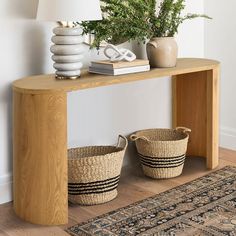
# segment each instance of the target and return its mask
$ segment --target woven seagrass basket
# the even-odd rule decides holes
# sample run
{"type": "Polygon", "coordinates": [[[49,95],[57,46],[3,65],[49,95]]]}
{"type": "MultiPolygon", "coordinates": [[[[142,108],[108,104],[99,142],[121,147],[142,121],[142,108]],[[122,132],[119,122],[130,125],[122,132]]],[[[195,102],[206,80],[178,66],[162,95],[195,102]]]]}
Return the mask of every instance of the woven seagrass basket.
{"type": "Polygon", "coordinates": [[[113,200],[117,195],[117,188],[119,180],[124,156],[128,143],[127,139],[120,135],[119,137],[117,146],[90,146],[86,147],[69,149],[68,152],[68,169],[69,175],[68,181],[69,201],[76,204],[88,205],[92,205],[104,203],[113,200]]]}
{"type": "Polygon", "coordinates": [[[175,177],[180,175],[183,169],[189,136],[190,129],[182,127],[179,127],[174,130],[170,129],[151,129],[139,131],[134,134],[130,136],[130,139],[136,143],[136,145],[143,171],[145,175],[156,179],[169,178],[175,177]]]}

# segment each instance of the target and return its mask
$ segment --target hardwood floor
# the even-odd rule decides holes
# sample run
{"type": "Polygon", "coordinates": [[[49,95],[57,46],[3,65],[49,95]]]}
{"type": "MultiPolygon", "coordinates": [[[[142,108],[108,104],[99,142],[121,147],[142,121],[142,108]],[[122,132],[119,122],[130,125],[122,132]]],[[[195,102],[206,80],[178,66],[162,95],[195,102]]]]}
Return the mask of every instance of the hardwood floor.
{"type": "MultiPolygon", "coordinates": [[[[143,175],[139,166],[134,166],[132,169],[124,168],[122,172],[122,177],[118,188],[119,194],[116,199],[106,204],[94,206],[69,206],[69,221],[68,225],[51,227],[38,226],[27,223],[15,216],[11,203],[0,205],[0,236],[64,236],[69,235],[63,231],[64,229],[79,222],[82,222],[99,215],[120,208],[153,195],[185,183],[212,172],[206,169],[205,160],[204,158],[193,157],[187,159],[186,162],[183,173],[180,177],[166,180],[153,180],[143,175]]],[[[233,151],[221,148],[220,151],[220,164],[217,169],[221,168],[227,165],[232,165],[236,166],[236,151],[233,151]]]]}

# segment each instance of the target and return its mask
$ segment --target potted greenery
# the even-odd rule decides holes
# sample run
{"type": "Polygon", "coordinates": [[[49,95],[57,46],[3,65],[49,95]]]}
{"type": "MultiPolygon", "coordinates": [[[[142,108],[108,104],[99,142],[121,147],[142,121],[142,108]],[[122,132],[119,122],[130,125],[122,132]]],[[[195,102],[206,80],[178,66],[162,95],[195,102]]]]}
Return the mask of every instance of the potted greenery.
{"type": "Polygon", "coordinates": [[[193,19],[199,17],[209,18],[208,16],[196,14],[188,14],[184,16],[181,15],[182,11],[185,7],[185,0],[163,0],[159,7],[159,11],[157,15],[156,10],[156,0],[101,0],[101,7],[103,14],[103,19],[100,21],[82,22],[81,25],[83,29],[83,34],[94,34],[94,40],[91,47],[99,48],[103,41],[114,44],[119,44],[127,41],[136,40],[139,42],[145,42],[146,38],[151,40],[147,43],[147,52],[148,58],[152,67],[173,67],[176,65],[176,61],[178,48],[174,38],[174,36],[178,31],[178,26],[186,20],[193,19]]]}
{"type": "Polygon", "coordinates": [[[84,22],[80,23],[83,29],[83,34],[90,34],[94,35],[94,40],[91,47],[99,48],[101,44],[105,41],[109,43],[117,45],[123,43],[127,41],[136,40],[139,42],[144,42],[146,38],[151,38],[150,27],[146,27],[148,22],[150,13],[155,9],[155,0],[100,0],[101,4],[101,8],[103,15],[103,19],[100,21],[92,21],[84,22]]]}
{"type": "Polygon", "coordinates": [[[175,35],[178,31],[179,25],[183,23],[186,20],[193,19],[198,17],[202,17],[210,19],[211,18],[205,15],[193,14],[188,14],[184,16],[181,15],[182,11],[185,7],[185,0],[164,0],[159,7],[159,11],[158,15],[152,14],[149,16],[149,20],[151,28],[152,36],[150,40],[147,44],[147,52],[148,58],[152,67],[172,67],[176,66],[177,57],[178,51],[178,47],[176,42],[174,38],[175,35]]]}

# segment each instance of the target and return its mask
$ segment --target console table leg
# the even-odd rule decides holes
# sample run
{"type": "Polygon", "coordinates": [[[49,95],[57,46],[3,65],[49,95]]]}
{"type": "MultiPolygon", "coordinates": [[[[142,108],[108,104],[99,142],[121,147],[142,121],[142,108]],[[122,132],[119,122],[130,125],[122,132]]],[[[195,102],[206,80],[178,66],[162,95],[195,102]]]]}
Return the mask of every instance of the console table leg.
{"type": "Polygon", "coordinates": [[[192,129],[187,155],[192,156],[199,156],[206,157],[207,161],[207,168],[212,169],[218,166],[218,122],[219,110],[218,106],[219,74],[217,66],[216,69],[208,71],[197,72],[179,75],[173,77],[173,127],[181,126],[185,126],[192,129]]]}
{"type": "Polygon", "coordinates": [[[37,95],[25,94],[14,91],[13,100],[13,165],[14,187],[14,208],[17,215],[21,218],[31,223],[47,225],[53,225],[66,224],[68,221],[68,208],[67,185],[67,100],[66,93],[43,94],[37,95]]]}
{"type": "Polygon", "coordinates": [[[208,145],[207,152],[207,166],[209,169],[213,169],[217,167],[219,163],[219,80],[220,76],[219,69],[218,67],[213,70],[209,71],[207,71],[207,125],[207,147],[208,145]]]}

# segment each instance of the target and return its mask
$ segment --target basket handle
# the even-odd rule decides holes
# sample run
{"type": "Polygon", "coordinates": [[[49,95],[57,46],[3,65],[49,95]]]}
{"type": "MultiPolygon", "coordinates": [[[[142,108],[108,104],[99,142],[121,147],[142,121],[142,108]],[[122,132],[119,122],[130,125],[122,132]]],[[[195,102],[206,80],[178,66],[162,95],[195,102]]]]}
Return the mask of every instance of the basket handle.
{"type": "Polygon", "coordinates": [[[151,141],[146,137],[144,136],[137,136],[136,134],[132,134],[130,137],[131,142],[132,141],[135,141],[139,139],[149,142],[151,141]]]}
{"type": "Polygon", "coordinates": [[[119,135],[118,140],[117,146],[115,147],[120,148],[126,149],[128,145],[128,141],[127,138],[121,135],[119,135]],[[123,141],[123,145],[122,143],[123,141]]]}
{"type": "Polygon", "coordinates": [[[179,131],[179,130],[186,134],[187,134],[191,133],[191,129],[184,127],[176,127],[175,131],[176,130],[179,131]]]}

